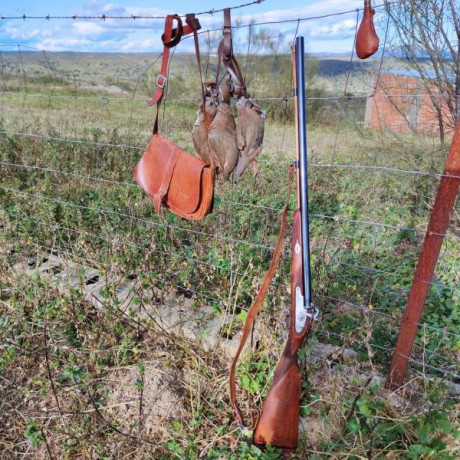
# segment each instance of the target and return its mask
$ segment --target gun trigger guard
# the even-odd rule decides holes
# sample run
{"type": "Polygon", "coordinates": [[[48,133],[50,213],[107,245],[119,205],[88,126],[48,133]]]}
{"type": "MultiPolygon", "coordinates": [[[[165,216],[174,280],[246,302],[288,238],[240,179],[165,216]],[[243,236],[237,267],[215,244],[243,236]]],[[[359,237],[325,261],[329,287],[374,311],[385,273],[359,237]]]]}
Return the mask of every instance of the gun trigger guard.
{"type": "Polygon", "coordinates": [[[306,317],[310,318],[313,320],[318,320],[318,318],[320,311],[318,307],[312,304],[311,305],[310,309],[314,310],[313,311],[312,313],[308,312],[306,313],[306,317]]]}

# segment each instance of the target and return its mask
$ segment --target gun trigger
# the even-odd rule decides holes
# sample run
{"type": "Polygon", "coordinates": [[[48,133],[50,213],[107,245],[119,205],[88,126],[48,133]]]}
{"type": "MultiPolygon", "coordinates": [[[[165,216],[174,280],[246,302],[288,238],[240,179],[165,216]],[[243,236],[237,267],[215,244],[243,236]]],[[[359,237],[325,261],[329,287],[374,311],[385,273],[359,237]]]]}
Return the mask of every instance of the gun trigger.
{"type": "Polygon", "coordinates": [[[310,309],[314,310],[310,313],[311,312],[306,313],[306,316],[312,319],[313,320],[317,320],[319,315],[320,311],[318,307],[312,304],[311,305],[310,309]]]}

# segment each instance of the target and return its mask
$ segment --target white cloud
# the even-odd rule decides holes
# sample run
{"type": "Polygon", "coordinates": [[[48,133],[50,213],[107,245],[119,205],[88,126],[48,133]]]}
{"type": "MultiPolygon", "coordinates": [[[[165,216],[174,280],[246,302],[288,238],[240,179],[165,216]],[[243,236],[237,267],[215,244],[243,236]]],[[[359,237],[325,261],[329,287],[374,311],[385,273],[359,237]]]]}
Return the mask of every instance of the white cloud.
{"type": "Polygon", "coordinates": [[[333,38],[347,38],[354,35],[356,28],[356,20],[343,20],[343,21],[325,24],[316,23],[314,26],[309,29],[310,37],[318,39],[327,40],[333,38]]]}
{"type": "Polygon", "coordinates": [[[9,22],[4,29],[4,33],[8,38],[13,39],[17,41],[24,41],[26,42],[32,39],[39,37],[43,37],[52,36],[56,31],[55,27],[46,29],[37,27],[33,28],[27,27],[24,23],[19,23],[19,25],[9,22]]]}
{"type": "Polygon", "coordinates": [[[54,37],[35,42],[33,47],[50,52],[55,52],[67,50],[71,51],[74,50],[83,50],[91,51],[92,46],[92,42],[86,40],[67,38],[61,38],[57,41],[54,37]]]}
{"type": "Polygon", "coordinates": [[[108,30],[101,25],[97,23],[91,22],[74,22],[72,25],[72,32],[78,35],[95,37],[104,33],[108,30]]]}
{"type": "Polygon", "coordinates": [[[134,40],[126,40],[121,44],[120,51],[125,52],[150,52],[155,49],[156,49],[158,44],[157,41],[152,39],[148,40],[134,40]]]}

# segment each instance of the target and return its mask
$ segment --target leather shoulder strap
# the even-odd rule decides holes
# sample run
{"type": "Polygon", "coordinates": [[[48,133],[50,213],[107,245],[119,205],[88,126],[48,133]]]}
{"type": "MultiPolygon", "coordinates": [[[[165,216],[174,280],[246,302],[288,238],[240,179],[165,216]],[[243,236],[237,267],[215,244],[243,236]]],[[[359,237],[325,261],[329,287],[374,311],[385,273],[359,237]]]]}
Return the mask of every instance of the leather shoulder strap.
{"type": "Polygon", "coordinates": [[[156,81],[156,85],[157,89],[154,95],[147,104],[151,106],[161,101],[165,84],[167,79],[167,72],[169,60],[169,50],[180,42],[181,36],[183,32],[182,21],[179,15],[167,15],[165,21],[165,28],[161,38],[163,43],[163,48],[161,69],[156,81]],[[172,25],[174,20],[178,22],[178,28],[173,29],[172,25]]]}
{"type": "Polygon", "coordinates": [[[200,78],[200,82],[202,97],[203,105],[206,101],[205,89],[204,91],[202,72],[201,65],[201,57],[200,53],[198,36],[197,32],[201,27],[199,23],[198,19],[195,18],[195,14],[186,14],[186,20],[187,24],[191,27],[193,33],[194,39],[195,51],[199,74],[200,78]]]}
{"type": "Polygon", "coordinates": [[[246,93],[246,89],[242,73],[236,58],[233,53],[232,34],[231,17],[230,8],[224,8],[224,18],[223,37],[218,48],[218,62],[216,80],[216,87],[220,76],[220,65],[223,64],[233,79],[236,86],[235,92],[238,97],[246,93]]]}
{"type": "Polygon", "coordinates": [[[194,33],[196,44],[197,42],[196,33],[201,27],[198,20],[193,13],[186,16],[187,25],[183,26],[181,17],[176,14],[172,15],[167,15],[165,21],[165,28],[161,38],[163,43],[163,48],[161,69],[156,81],[156,91],[154,95],[146,105],[149,106],[157,105],[157,109],[153,127],[153,134],[158,133],[158,111],[163,97],[164,89],[167,79],[170,49],[176,46],[180,42],[182,37],[191,33],[194,33]],[[173,22],[177,21],[177,27],[173,29],[173,22]]]}
{"type": "Polygon", "coordinates": [[[269,288],[277,269],[282,252],[285,233],[286,232],[287,216],[291,192],[291,186],[293,171],[292,165],[289,170],[288,198],[282,214],[281,224],[276,246],[272,258],[269,268],[264,278],[259,291],[247,314],[246,320],[243,329],[241,339],[231,365],[229,378],[230,392],[230,399],[234,412],[235,420],[239,425],[244,426],[244,420],[237,402],[235,374],[236,376],[236,368],[240,355],[248,337],[257,315],[266,297],[269,288]]]}

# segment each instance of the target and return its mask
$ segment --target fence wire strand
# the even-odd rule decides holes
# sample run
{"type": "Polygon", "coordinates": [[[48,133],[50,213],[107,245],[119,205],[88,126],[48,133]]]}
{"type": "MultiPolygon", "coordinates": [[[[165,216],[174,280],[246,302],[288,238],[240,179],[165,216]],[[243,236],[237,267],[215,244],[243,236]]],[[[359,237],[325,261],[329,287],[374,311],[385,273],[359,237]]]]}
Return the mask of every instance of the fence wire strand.
{"type": "MultiPolygon", "coordinates": [[[[44,21],[57,20],[95,20],[99,21],[116,20],[130,20],[130,21],[155,19],[164,19],[167,17],[163,15],[148,16],[150,15],[111,15],[107,14],[93,15],[49,15],[51,14],[36,16],[24,14],[15,16],[5,16],[0,13],[0,20],[20,20],[24,21],[29,20],[40,20],[44,21]]],[[[252,24],[240,25],[235,27],[250,27],[255,25],[278,24],[282,24],[288,22],[302,22],[340,16],[346,15],[352,13],[356,13],[356,9],[327,14],[279,21],[270,21],[252,24]]],[[[265,2],[265,0],[254,0],[254,1],[231,7],[228,9],[233,10],[244,8],[265,2]]],[[[196,16],[210,15],[212,16],[225,10],[223,9],[216,9],[212,9],[195,13],[196,16]]],[[[373,5],[374,9],[386,8],[385,4],[373,5]]],[[[185,12],[180,17],[186,17],[185,12]]],[[[387,2],[390,5],[394,2],[387,2]]]]}

